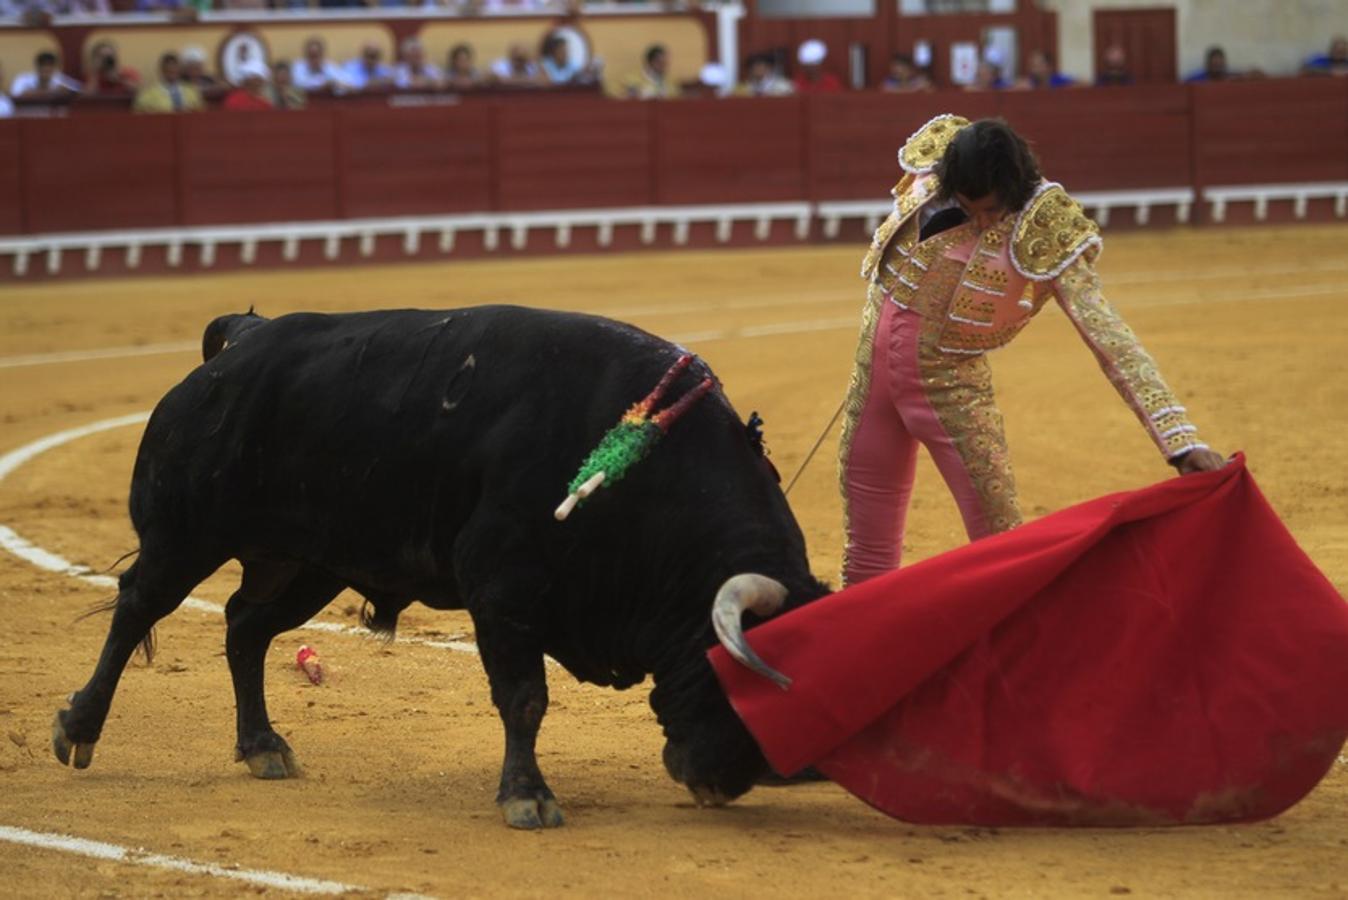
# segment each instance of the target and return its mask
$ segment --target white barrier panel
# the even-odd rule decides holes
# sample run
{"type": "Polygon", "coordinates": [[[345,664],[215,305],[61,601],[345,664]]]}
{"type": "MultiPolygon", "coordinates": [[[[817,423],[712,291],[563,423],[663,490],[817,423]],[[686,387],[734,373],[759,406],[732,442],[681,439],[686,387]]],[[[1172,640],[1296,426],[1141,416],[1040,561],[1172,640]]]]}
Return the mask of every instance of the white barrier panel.
{"type": "MultiPolygon", "coordinates": [[[[286,262],[298,259],[302,240],[322,240],[325,259],[339,261],[350,246],[362,257],[372,257],[379,236],[400,237],[405,255],[419,253],[422,233],[437,235],[439,253],[453,253],[460,233],[481,233],[485,251],[496,252],[504,228],[513,249],[526,250],[531,230],[552,231],[552,243],[559,248],[571,247],[576,229],[594,228],[598,247],[611,247],[616,227],[635,227],[642,244],[655,244],[662,225],[668,225],[670,240],[677,246],[687,245],[693,225],[711,224],[716,241],[727,244],[735,234],[735,223],[750,223],[755,240],[767,241],[775,221],[791,221],[795,240],[807,241],[817,220],[824,238],[837,239],[843,219],[860,219],[866,236],[893,210],[888,199],[618,208],[256,224],[54,234],[0,238],[0,257],[11,256],[11,273],[18,278],[27,274],[32,256],[41,254],[48,274],[60,274],[63,251],[83,252],[87,271],[97,270],[104,250],[122,250],[127,268],[138,268],[144,247],[163,247],[169,267],[181,266],[184,245],[196,245],[201,266],[213,266],[219,245],[239,245],[241,262],[246,266],[256,263],[258,244],[277,243],[286,262]]],[[[1230,202],[1253,202],[1256,218],[1265,219],[1270,200],[1292,200],[1296,217],[1304,219],[1310,199],[1333,198],[1336,216],[1343,217],[1348,206],[1348,181],[1298,184],[1217,186],[1204,189],[1213,221],[1222,222],[1230,202]]],[[[1132,208],[1136,223],[1148,224],[1154,206],[1174,206],[1177,222],[1188,222],[1198,197],[1192,188],[1175,187],[1112,191],[1081,192],[1073,195],[1104,227],[1109,223],[1112,210],[1132,208]]]]}

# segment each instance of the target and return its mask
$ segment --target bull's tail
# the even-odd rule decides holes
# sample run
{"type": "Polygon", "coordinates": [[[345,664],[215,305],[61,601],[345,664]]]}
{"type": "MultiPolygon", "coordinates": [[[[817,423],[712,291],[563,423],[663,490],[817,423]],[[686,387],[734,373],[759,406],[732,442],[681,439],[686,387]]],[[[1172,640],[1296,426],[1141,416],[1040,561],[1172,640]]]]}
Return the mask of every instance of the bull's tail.
{"type": "Polygon", "coordinates": [[[202,351],[203,361],[208,361],[232,343],[238,340],[243,333],[270,320],[255,313],[251,307],[246,313],[220,316],[209,323],[204,332],[202,342],[202,351]]]}
{"type": "MultiPolygon", "coordinates": [[[[79,622],[94,616],[116,611],[122,596],[122,592],[134,582],[137,567],[135,563],[119,576],[119,590],[112,597],[93,603],[72,621],[79,622]]],[[[147,664],[152,663],[156,647],[156,629],[152,626],[141,641],[140,648],[147,664]]],[[[139,548],[122,556],[119,562],[139,552],[139,548]]]]}
{"type": "Polygon", "coordinates": [[[397,621],[402,611],[413,601],[409,598],[380,594],[365,594],[360,611],[361,624],[387,641],[392,641],[396,634],[397,621]]]}

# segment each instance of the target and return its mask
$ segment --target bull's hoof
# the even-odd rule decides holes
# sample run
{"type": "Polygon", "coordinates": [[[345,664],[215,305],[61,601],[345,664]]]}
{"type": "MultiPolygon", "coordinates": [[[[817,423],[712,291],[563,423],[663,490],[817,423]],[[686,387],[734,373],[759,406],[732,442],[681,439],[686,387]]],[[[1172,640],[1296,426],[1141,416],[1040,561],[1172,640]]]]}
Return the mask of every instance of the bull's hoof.
{"type": "Polygon", "coordinates": [[[244,759],[253,777],[266,780],[275,780],[300,777],[300,769],[292,751],[288,748],[281,750],[261,751],[248,756],[244,759]]]}
{"type": "Polygon", "coordinates": [[[732,798],[713,788],[702,786],[688,788],[693,797],[697,807],[721,807],[727,805],[732,798]]]}
{"type": "Polygon", "coordinates": [[[95,743],[75,743],[70,740],[65,730],[63,720],[63,711],[59,711],[53,721],[52,734],[52,746],[54,755],[62,765],[70,765],[73,757],[73,764],[76,769],[86,769],[91,765],[95,743]]]}
{"type": "Polygon", "coordinates": [[[554,798],[517,797],[502,801],[499,805],[506,824],[512,828],[533,830],[543,828],[552,828],[561,826],[565,820],[559,805],[554,798]]]}

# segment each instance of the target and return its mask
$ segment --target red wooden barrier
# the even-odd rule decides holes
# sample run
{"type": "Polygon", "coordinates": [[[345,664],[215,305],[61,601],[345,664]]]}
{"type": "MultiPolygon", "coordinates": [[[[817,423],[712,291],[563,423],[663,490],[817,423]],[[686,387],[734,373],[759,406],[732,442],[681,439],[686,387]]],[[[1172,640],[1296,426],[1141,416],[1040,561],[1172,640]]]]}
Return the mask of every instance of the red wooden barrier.
{"type": "Polygon", "coordinates": [[[1329,77],[1192,85],[1196,153],[1194,177],[1198,185],[1337,180],[1348,180],[1348,80],[1329,77]]]}
{"type": "Polygon", "coordinates": [[[182,166],[182,224],[191,225],[337,218],[339,212],[335,136],[335,112],[315,111],[303,113],[268,111],[243,114],[222,113],[173,117],[178,125],[182,166]]]}
{"type": "Polygon", "coordinates": [[[337,112],[339,152],[338,173],[343,216],[356,218],[480,211],[491,207],[492,159],[490,136],[490,108],[484,105],[401,110],[384,107],[363,107],[337,112]]]}
{"type": "Polygon", "coordinates": [[[897,152],[909,136],[938,114],[953,113],[972,119],[998,114],[996,94],[943,92],[905,95],[873,93],[842,94],[810,97],[807,117],[810,167],[810,198],[817,201],[882,197],[903,175],[897,161],[897,152]]]}
{"type": "Polygon", "coordinates": [[[66,119],[28,120],[19,123],[22,142],[22,190],[26,230],[40,232],[163,226],[175,224],[177,213],[175,186],[178,155],[174,143],[174,118],[132,118],[121,114],[66,119]]]}
{"type": "Polygon", "coordinates": [[[905,138],[932,116],[949,111],[972,117],[1003,115],[1033,142],[1048,176],[1076,191],[1241,183],[1348,180],[1348,83],[1341,79],[1297,79],[1194,86],[1163,86],[1026,93],[851,94],[775,99],[692,100],[673,103],[622,103],[570,97],[527,103],[495,101],[431,108],[328,107],[304,112],[216,113],[171,117],[104,115],[0,123],[0,234],[506,210],[880,198],[900,175],[894,154],[905,138]]]}
{"type": "Polygon", "coordinates": [[[11,121],[0,122],[0,234],[14,234],[23,230],[23,217],[21,161],[21,140],[19,123],[11,121]]]}
{"type": "Polygon", "coordinates": [[[742,203],[801,200],[806,196],[806,166],[803,123],[804,107],[800,98],[768,99],[693,100],[661,105],[655,118],[657,202],[672,204],[742,203]]]}
{"type": "Polygon", "coordinates": [[[653,203],[651,104],[617,103],[600,99],[554,99],[555,103],[500,104],[496,107],[495,136],[499,179],[498,208],[504,210],[532,210],[583,207],[638,206],[653,203]]]}
{"type": "Polygon", "coordinates": [[[1045,176],[1075,191],[1188,186],[1191,182],[1191,147],[1189,93],[1183,85],[1166,85],[1111,88],[1095,90],[1060,89],[1050,92],[1006,92],[998,94],[999,112],[1033,145],[1045,176]]]}

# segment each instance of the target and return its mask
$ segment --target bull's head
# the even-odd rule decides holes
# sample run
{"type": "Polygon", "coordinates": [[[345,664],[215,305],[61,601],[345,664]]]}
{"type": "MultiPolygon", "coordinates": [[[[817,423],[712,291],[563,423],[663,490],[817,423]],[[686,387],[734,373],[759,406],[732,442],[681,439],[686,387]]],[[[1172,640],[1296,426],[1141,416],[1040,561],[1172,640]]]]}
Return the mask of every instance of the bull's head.
{"type": "MultiPolygon", "coordinates": [[[[664,764],[671,777],[688,787],[699,805],[721,805],[746,792],[770,771],[759,747],[722,692],[706,659],[701,659],[695,685],[687,684],[675,689],[698,706],[686,720],[686,730],[666,728],[668,738],[663,752],[664,764]]],[[[741,619],[746,611],[767,619],[783,609],[789,590],[778,581],[759,574],[740,574],[728,579],[718,592],[712,607],[712,625],[721,643],[736,660],[786,688],[791,680],[767,665],[746,642],[741,619]]]]}

